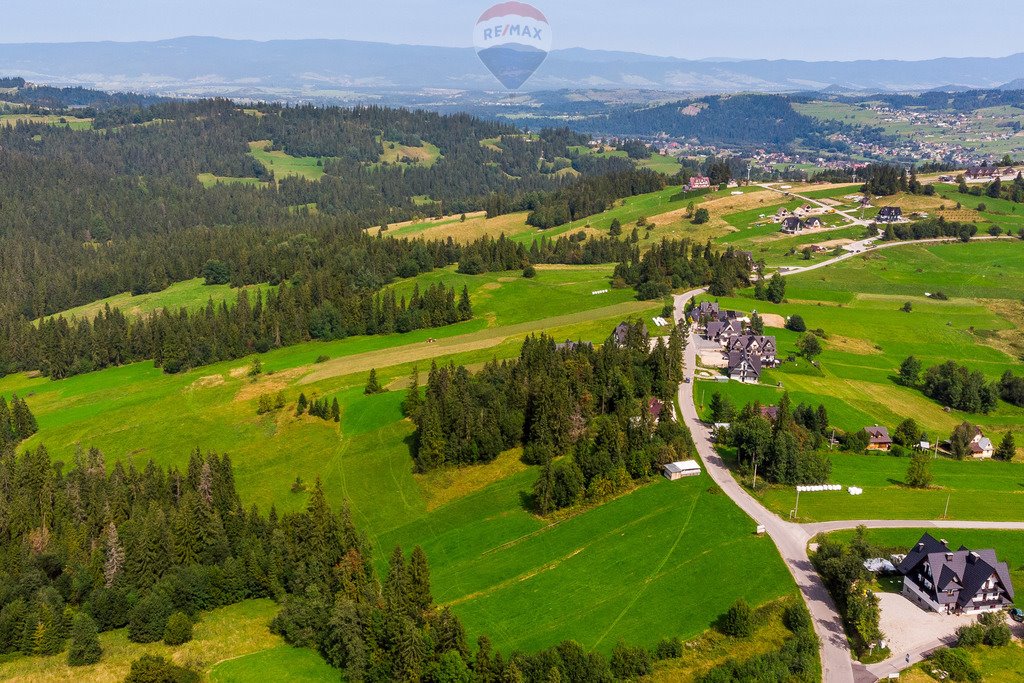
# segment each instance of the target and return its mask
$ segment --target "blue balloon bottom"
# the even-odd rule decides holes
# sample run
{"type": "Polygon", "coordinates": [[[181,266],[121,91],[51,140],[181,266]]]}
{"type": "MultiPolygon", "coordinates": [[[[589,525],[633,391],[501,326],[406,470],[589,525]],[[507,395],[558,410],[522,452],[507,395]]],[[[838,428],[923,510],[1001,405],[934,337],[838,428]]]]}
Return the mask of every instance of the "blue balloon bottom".
{"type": "Polygon", "coordinates": [[[514,90],[522,86],[537,70],[547,57],[547,53],[530,46],[512,46],[504,45],[485,49],[478,52],[478,56],[484,64],[499,81],[507,88],[514,90]]]}

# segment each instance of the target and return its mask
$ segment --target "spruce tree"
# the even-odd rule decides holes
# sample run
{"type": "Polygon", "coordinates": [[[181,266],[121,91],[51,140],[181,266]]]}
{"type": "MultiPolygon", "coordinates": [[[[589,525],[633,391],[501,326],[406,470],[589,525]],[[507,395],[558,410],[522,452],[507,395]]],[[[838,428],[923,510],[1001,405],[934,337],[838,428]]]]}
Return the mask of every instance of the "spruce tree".
{"type": "Polygon", "coordinates": [[[430,585],[430,571],[426,555],[420,546],[416,546],[412,552],[408,570],[409,598],[413,610],[420,615],[427,613],[433,604],[430,585]]]}
{"type": "Polygon", "coordinates": [[[193,627],[191,619],[185,614],[179,611],[171,615],[167,622],[163,637],[163,643],[174,646],[183,644],[192,640],[193,636],[193,627]]]}
{"type": "Polygon", "coordinates": [[[419,413],[422,403],[422,397],[420,393],[418,375],[418,368],[414,367],[410,377],[410,385],[406,397],[403,401],[402,406],[403,412],[405,416],[415,421],[419,413]]]}
{"type": "Polygon", "coordinates": [[[340,406],[337,398],[335,397],[332,402],[331,409],[331,418],[335,423],[340,422],[340,406]]]}
{"type": "Polygon", "coordinates": [[[461,321],[471,320],[472,316],[472,308],[467,286],[464,286],[460,295],[460,300],[457,308],[458,318],[461,321]]]}
{"type": "Polygon", "coordinates": [[[376,369],[371,369],[369,375],[367,383],[364,390],[364,394],[369,395],[380,393],[382,389],[377,377],[376,369]]]}
{"type": "Polygon", "coordinates": [[[994,455],[995,458],[1000,460],[1007,461],[1013,460],[1016,454],[1016,449],[1014,437],[1012,432],[1007,432],[1002,439],[994,455]]]}
{"type": "Polygon", "coordinates": [[[80,666],[92,664],[100,661],[103,652],[98,638],[97,626],[93,619],[85,612],[80,612],[75,615],[71,632],[71,642],[68,653],[68,666],[80,666]]]}
{"type": "Polygon", "coordinates": [[[38,431],[38,425],[36,419],[30,410],[25,401],[13,395],[11,408],[14,437],[16,441],[21,441],[27,439],[38,431]]]}
{"type": "Polygon", "coordinates": [[[14,433],[12,416],[7,403],[4,397],[0,394],[0,447],[13,442],[15,437],[14,433]]]}
{"type": "Polygon", "coordinates": [[[296,414],[298,417],[305,413],[308,407],[308,399],[304,393],[300,393],[297,401],[296,414]]]}
{"type": "Polygon", "coordinates": [[[103,572],[105,587],[111,588],[119,576],[124,566],[125,558],[124,551],[119,538],[117,528],[113,521],[107,524],[105,539],[105,559],[103,572]]]}

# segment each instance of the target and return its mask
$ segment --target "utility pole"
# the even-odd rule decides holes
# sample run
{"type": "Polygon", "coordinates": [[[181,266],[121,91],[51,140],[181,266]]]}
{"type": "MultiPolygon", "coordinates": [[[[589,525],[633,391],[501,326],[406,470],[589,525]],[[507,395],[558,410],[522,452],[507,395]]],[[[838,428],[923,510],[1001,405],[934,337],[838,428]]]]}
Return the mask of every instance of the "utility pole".
{"type": "Polygon", "coordinates": [[[830,449],[830,451],[832,451],[835,440],[836,429],[834,426],[833,429],[832,436],[829,443],[830,449]]]}
{"type": "Polygon", "coordinates": [[[947,499],[942,519],[948,519],[948,510],[951,494],[947,495],[947,499]]]}
{"type": "Polygon", "coordinates": [[[798,518],[798,512],[799,500],[800,488],[799,485],[796,489],[796,500],[794,509],[793,514],[793,518],[796,519],[798,518]]]}
{"type": "Polygon", "coordinates": [[[756,459],[754,461],[753,481],[752,485],[752,489],[756,491],[756,483],[757,469],[758,463],[756,459]]]}

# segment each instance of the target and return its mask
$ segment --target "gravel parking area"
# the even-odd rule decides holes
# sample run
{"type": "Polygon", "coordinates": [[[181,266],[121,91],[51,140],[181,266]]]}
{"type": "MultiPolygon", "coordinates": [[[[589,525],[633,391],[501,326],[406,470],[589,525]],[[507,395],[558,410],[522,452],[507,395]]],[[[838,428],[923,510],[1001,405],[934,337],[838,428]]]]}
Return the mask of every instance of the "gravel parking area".
{"type": "Polygon", "coordinates": [[[954,639],[957,628],[977,621],[977,615],[946,615],[923,610],[902,595],[891,593],[879,593],[881,612],[880,626],[882,631],[886,636],[893,656],[903,656],[906,652],[915,653],[944,641],[954,639]]]}

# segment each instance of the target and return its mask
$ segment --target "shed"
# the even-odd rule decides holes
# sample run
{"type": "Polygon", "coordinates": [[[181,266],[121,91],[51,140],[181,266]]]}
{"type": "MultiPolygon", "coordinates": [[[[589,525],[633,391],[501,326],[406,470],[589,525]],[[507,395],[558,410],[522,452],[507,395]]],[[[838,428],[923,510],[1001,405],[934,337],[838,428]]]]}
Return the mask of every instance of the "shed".
{"type": "Polygon", "coordinates": [[[663,473],[666,478],[672,481],[691,476],[697,476],[701,474],[701,469],[698,463],[693,459],[688,461],[675,462],[664,465],[663,469],[663,473]]]}

